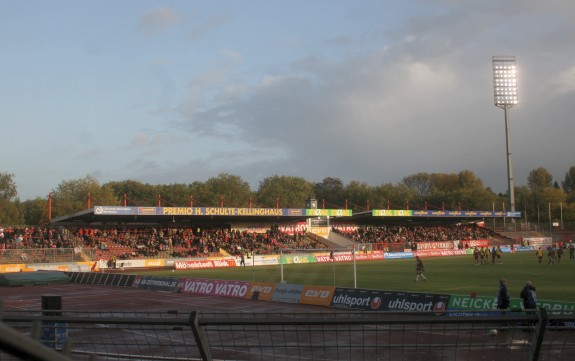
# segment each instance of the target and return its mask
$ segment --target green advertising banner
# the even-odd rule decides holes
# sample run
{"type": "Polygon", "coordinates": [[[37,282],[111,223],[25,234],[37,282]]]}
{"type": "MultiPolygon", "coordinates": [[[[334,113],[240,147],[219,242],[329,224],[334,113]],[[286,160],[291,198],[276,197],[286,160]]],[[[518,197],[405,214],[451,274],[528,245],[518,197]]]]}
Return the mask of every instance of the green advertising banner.
{"type": "Polygon", "coordinates": [[[285,255],[284,253],[283,258],[283,264],[290,264],[311,263],[315,263],[316,259],[314,255],[312,254],[301,254],[285,255]]]}
{"type": "MultiPolygon", "coordinates": [[[[497,309],[497,297],[480,296],[470,295],[451,295],[449,299],[448,310],[479,310],[488,311],[497,309]]],[[[565,302],[546,300],[538,300],[537,305],[550,311],[575,312],[575,303],[571,302],[565,302]]],[[[523,305],[521,299],[517,298],[511,298],[511,302],[510,309],[522,309],[523,305]]]]}
{"type": "MultiPolygon", "coordinates": [[[[491,310],[497,310],[497,297],[481,296],[477,296],[473,295],[451,295],[449,299],[448,310],[482,310],[486,311],[491,310]]],[[[522,307],[521,300],[519,299],[511,298],[511,309],[518,309],[522,307]]]]}
{"type": "Polygon", "coordinates": [[[353,215],[353,211],[349,209],[306,209],[305,211],[305,215],[308,216],[319,216],[328,217],[326,216],[335,217],[351,216],[353,215]]]}

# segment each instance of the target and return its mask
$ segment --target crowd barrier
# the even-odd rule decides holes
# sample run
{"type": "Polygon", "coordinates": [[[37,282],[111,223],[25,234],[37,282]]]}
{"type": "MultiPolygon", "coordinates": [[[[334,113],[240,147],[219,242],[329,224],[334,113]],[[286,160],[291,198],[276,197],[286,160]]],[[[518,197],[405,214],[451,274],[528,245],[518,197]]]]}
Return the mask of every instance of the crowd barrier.
{"type": "Polygon", "coordinates": [[[453,317],[439,317],[433,312],[337,312],[333,311],[300,313],[196,312],[132,312],[128,311],[82,312],[61,311],[56,315],[35,311],[5,310],[0,321],[0,360],[76,361],[101,359],[106,360],[271,360],[303,359],[342,360],[410,360],[444,361],[497,359],[502,360],[567,360],[575,358],[575,332],[561,325],[574,320],[573,314],[552,315],[542,308],[531,312],[509,313],[492,312],[484,315],[469,315],[453,311],[453,317]],[[65,331],[58,340],[46,338],[57,327],[65,327],[65,331]]]}

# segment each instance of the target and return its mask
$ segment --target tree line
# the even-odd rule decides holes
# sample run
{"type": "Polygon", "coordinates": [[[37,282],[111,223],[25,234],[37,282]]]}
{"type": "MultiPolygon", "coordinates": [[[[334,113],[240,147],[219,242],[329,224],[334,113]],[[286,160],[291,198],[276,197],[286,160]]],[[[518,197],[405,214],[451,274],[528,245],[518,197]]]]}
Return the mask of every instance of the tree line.
{"type": "MultiPolygon", "coordinates": [[[[396,184],[386,183],[374,186],[355,180],[346,184],[337,177],[326,177],[321,182],[313,183],[301,177],[276,175],[263,179],[256,190],[252,190],[249,184],[237,175],[223,173],[204,182],[197,181],[187,184],[176,183],[154,185],[133,180],[113,181],[101,184],[92,176],[74,180],[65,180],[52,190],[50,197],[52,218],[70,214],[97,205],[123,205],[125,201],[128,206],[178,206],[215,207],[304,208],[306,200],[311,197],[317,199],[319,208],[351,209],[355,212],[381,209],[509,210],[508,195],[494,192],[483,184],[482,180],[469,170],[464,170],[457,173],[419,173],[407,176],[396,184]]],[[[575,223],[575,165],[567,171],[559,184],[543,166],[529,172],[526,186],[515,187],[515,210],[523,212],[526,222],[540,222],[541,213],[548,224],[548,210],[554,223],[560,219],[567,223],[575,223]]],[[[20,201],[13,174],[0,171],[0,225],[38,225],[48,223],[48,197],[20,201]]]]}

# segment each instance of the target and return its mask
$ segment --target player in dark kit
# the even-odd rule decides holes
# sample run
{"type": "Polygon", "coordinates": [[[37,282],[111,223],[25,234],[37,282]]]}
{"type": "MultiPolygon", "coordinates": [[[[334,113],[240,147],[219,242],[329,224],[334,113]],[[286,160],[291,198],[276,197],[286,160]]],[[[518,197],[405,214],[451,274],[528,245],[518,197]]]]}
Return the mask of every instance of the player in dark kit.
{"type": "Polygon", "coordinates": [[[425,282],[426,278],[424,274],[423,274],[425,270],[422,262],[419,257],[420,256],[416,256],[416,282],[419,281],[420,276],[425,282]]]}

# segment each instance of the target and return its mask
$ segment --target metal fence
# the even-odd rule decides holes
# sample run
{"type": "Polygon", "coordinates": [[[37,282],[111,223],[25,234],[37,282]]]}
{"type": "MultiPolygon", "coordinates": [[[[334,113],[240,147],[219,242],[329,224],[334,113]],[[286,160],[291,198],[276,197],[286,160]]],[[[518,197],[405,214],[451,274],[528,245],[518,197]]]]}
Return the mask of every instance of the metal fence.
{"type": "Polygon", "coordinates": [[[88,261],[97,259],[97,250],[93,249],[67,248],[19,248],[17,249],[2,249],[0,253],[0,264],[18,264],[23,263],[27,264],[40,263],[52,263],[75,262],[88,261]]]}
{"type": "Polygon", "coordinates": [[[535,312],[490,313],[472,314],[461,312],[450,312],[441,314],[421,313],[328,312],[306,313],[240,313],[158,312],[154,313],[124,312],[10,311],[3,311],[0,327],[10,333],[0,333],[0,360],[61,360],[70,360],[334,360],[483,360],[487,359],[508,360],[575,360],[575,316],[566,314],[548,314],[542,309],[535,312]],[[18,343],[20,339],[51,351],[34,356],[26,353],[35,348],[25,347],[21,350],[18,343]]]}

